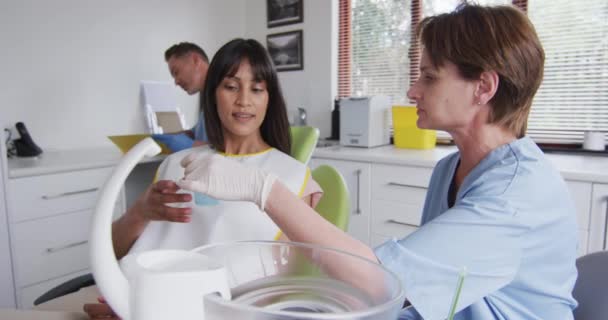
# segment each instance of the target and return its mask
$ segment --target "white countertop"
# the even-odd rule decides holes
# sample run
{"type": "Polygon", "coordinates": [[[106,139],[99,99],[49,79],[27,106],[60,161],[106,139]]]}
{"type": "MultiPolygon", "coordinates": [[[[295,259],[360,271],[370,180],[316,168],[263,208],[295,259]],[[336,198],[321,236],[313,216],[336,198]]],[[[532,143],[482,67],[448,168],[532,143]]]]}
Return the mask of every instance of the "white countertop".
{"type": "MultiPolygon", "coordinates": [[[[15,178],[64,172],[96,168],[109,167],[116,165],[122,157],[122,153],[116,148],[93,148],[91,149],[57,150],[44,151],[39,157],[29,158],[19,158],[17,157],[8,159],[8,178],[15,178]]],[[[161,161],[165,156],[159,155],[154,157],[143,159],[142,163],[148,162],[161,161]]]]}
{"type": "MultiPolygon", "coordinates": [[[[92,149],[64,150],[45,151],[39,158],[8,158],[8,178],[15,178],[71,171],[113,166],[117,164],[122,157],[122,153],[117,148],[96,148],[92,149]]],[[[425,167],[433,168],[440,159],[457,150],[455,146],[439,146],[435,148],[426,150],[402,149],[396,148],[392,145],[370,148],[345,147],[337,145],[329,147],[317,148],[312,157],[319,158],[391,164],[425,167]]],[[[551,153],[546,155],[554,164],[566,179],[602,183],[608,183],[608,157],[568,154],[557,154],[551,153]]],[[[160,155],[155,157],[144,159],[141,163],[160,161],[166,156],[160,155]]]]}
{"type": "MultiPolygon", "coordinates": [[[[396,148],[392,145],[370,148],[345,147],[340,145],[328,147],[317,148],[313,154],[313,158],[319,158],[377,163],[427,167],[434,167],[438,161],[449,154],[457,151],[456,146],[439,146],[435,148],[426,150],[404,149],[396,148]]],[[[547,153],[547,158],[552,161],[565,179],[591,182],[608,183],[608,157],[571,154],[561,154],[547,153]]]]}

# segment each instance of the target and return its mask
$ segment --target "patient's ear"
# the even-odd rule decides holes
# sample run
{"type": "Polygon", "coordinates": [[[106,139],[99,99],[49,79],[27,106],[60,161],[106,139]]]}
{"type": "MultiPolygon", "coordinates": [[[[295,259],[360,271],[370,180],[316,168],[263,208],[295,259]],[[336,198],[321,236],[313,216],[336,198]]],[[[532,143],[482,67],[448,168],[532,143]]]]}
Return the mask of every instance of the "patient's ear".
{"type": "Polygon", "coordinates": [[[476,104],[484,105],[488,103],[495,95],[500,81],[497,72],[493,71],[485,71],[481,73],[476,90],[475,95],[478,100],[476,104]]]}

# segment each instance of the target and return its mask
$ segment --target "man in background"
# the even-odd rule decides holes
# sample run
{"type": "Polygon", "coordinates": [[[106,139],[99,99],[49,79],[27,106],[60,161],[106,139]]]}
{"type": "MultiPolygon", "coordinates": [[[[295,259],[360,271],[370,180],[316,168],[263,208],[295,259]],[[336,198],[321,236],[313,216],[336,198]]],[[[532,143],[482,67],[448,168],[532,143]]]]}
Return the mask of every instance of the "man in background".
{"type": "MultiPolygon", "coordinates": [[[[194,95],[203,91],[209,63],[208,57],[204,50],[194,43],[182,42],[172,46],[166,50],[164,56],[169,68],[170,73],[173,78],[176,85],[179,86],[190,95],[194,95]]],[[[170,134],[156,134],[151,136],[156,140],[164,144],[173,152],[204,144],[207,142],[207,138],[204,123],[203,114],[201,110],[197,123],[192,129],[181,132],[170,134]]]]}

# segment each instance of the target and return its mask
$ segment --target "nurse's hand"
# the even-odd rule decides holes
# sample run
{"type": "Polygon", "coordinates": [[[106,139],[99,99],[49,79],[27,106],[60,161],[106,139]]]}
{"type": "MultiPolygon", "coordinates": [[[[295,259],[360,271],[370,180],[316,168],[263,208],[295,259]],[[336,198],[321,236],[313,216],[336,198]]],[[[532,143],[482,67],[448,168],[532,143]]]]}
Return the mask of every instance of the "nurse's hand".
{"type": "Polygon", "coordinates": [[[188,203],[192,200],[192,195],[188,193],[177,193],[181,189],[174,181],[166,180],[160,180],[149,187],[141,197],[137,200],[136,204],[137,208],[136,213],[148,220],[155,220],[177,222],[190,222],[192,210],[189,206],[180,208],[175,206],[181,206],[188,203]]]}
{"type": "Polygon", "coordinates": [[[275,175],[263,171],[257,168],[245,166],[238,162],[226,157],[215,154],[211,155],[202,155],[195,153],[187,155],[180,163],[185,169],[184,179],[177,181],[177,185],[184,189],[205,194],[217,199],[230,200],[250,201],[256,203],[261,210],[264,210],[265,203],[273,184],[276,179],[275,175]]]}
{"type": "Polygon", "coordinates": [[[120,320],[121,318],[117,316],[107,303],[103,297],[99,297],[98,300],[101,303],[91,304],[85,304],[83,308],[84,312],[87,314],[90,319],[120,320]]]}

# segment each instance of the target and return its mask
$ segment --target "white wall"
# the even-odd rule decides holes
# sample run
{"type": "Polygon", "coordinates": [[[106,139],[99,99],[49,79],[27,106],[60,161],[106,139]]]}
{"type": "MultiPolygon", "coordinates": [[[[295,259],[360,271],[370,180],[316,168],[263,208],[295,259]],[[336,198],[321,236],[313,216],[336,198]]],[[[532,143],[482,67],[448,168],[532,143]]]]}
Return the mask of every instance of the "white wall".
{"type": "Polygon", "coordinates": [[[268,34],[297,30],[303,30],[304,66],[303,71],[292,71],[280,72],[279,76],[289,110],[301,107],[307,108],[308,118],[308,124],[318,127],[321,132],[321,137],[326,137],[330,135],[331,119],[330,115],[333,108],[333,100],[337,95],[337,34],[338,0],[304,0],[304,8],[303,23],[281,26],[268,29],[266,18],[266,0],[246,0],[246,37],[256,39],[265,45],[268,34]]]}
{"type": "MultiPolygon", "coordinates": [[[[231,38],[243,36],[245,27],[245,0],[174,0],[170,1],[150,0],[110,0],[106,1],[72,0],[39,1],[33,0],[4,0],[0,4],[0,124],[3,127],[13,126],[16,121],[24,121],[35,141],[44,149],[67,149],[97,146],[111,146],[107,135],[145,132],[139,86],[140,80],[171,80],[163,55],[166,48],[179,41],[190,41],[200,44],[211,57],[221,45],[231,38]]],[[[190,97],[177,88],[190,125],[195,123],[198,107],[198,97],[190,97]]]]}

